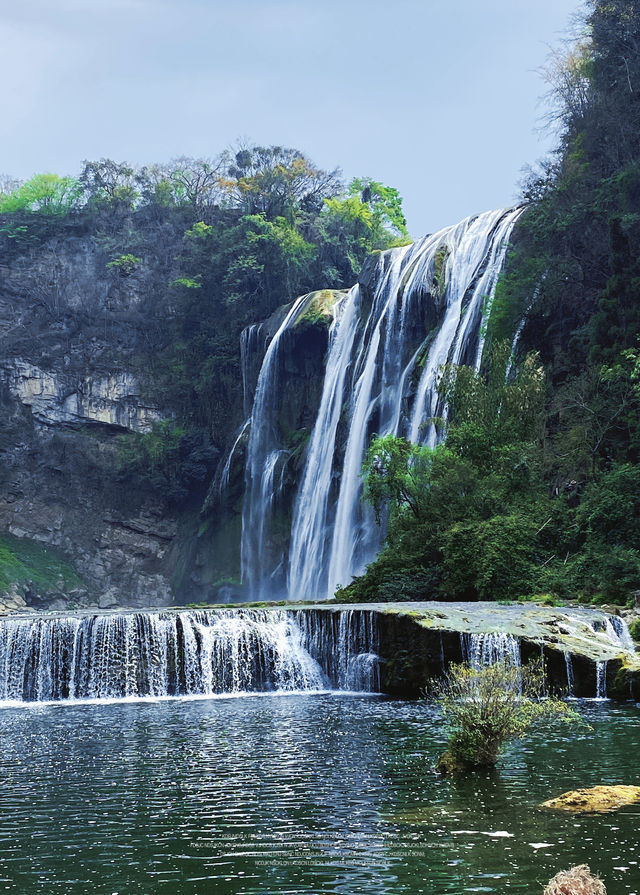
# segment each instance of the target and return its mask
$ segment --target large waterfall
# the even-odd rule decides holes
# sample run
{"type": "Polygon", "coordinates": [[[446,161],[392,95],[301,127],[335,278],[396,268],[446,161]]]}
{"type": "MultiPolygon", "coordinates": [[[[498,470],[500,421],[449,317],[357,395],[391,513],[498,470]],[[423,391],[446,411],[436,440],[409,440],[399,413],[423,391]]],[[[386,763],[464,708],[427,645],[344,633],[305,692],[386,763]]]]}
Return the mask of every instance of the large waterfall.
{"type": "Polygon", "coordinates": [[[268,346],[258,379],[251,415],[243,516],[242,575],[253,598],[321,599],[333,595],[337,586],[349,583],[376,556],[381,534],[370,511],[361,501],[361,466],[371,434],[399,434],[433,446],[439,436],[435,416],[446,416],[446,407],[440,407],[436,385],[444,363],[467,363],[480,368],[486,324],[511,233],[521,209],[492,211],[466,220],[407,246],[381,254],[371,286],[356,286],[334,304],[322,395],[306,453],[306,463],[298,485],[286,546],[269,550],[274,525],[282,526],[272,510],[287,452],[276,432],[280,402],[288,400],[279,378],[283,337],[305,311],[307,295],[297,300],[268,346]]]}
{"type": "Polygon", "coordinates": [[[205,696],[267,691],[290,692],[332,689],[373,692],[379,690],[378,644],[374,613],[365,611],[329,611],[239,610],[150,612],[58,617],[43,616],[7,617],[0,619],[0,700],[29,701],[116,699],[177,696],[205,696]]]}

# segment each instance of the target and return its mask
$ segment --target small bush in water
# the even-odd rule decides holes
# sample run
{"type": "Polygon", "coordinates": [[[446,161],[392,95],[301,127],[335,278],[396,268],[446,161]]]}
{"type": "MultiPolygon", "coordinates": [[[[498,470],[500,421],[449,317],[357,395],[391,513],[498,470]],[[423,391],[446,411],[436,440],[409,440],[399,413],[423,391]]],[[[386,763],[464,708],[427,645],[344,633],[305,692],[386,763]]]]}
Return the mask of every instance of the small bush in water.
{"type": "Polygon", "coordinates": [[[557,697],[545,697],[544,666],[540,660],[518,668],[499,663],[478,669],[465,664],[452,665],[444,678],[436,682],[432,689],[441,706],[449,731],[448,748],[438,760],[437,767],[442,773],[455,774],[493,766],[497,763],[502,747],[507,743],[526,734],[536,723],[554,716],[567,723],[582,723],[581,716],[557,697]]]}

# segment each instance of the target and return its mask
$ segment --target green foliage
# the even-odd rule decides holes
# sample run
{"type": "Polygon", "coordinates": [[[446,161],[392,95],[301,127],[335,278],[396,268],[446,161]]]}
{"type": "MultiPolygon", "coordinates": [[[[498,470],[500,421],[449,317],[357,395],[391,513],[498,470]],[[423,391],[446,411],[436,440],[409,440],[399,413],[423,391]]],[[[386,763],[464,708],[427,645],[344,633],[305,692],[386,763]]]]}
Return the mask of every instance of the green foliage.
{"type": "Polygon", "coordinates": [[[56,549],[30,540],[17,538],[8,534],[3,534],[0,538],[0,590],[6,590],[13,584],[25,584],[30,582],[37,587],[49,591],[63,591],[83,584],[76,571],[56,549]]]}
{"type": "Polygon", "coordinates": [[[369,178],[356,178],[349,184],[349,195],[355,197],[359,195],[361,202],[369,207],[374,227],[380,230],[384,228],[401,238],[407,238],[409,234],[407,229],[406,222],[402,209],[402,199],[397,189],[385,185],[369,178]]]}
{"type": "Polygon", "coordinates": [[[425,485],[430,476],[435,452],[427,447],[422,447],[391,435],[375,438],[368,451],[363,468],[365,485],[364,496],[373,506],[378,524],[380,524],[382,509],[391,501],[398,511],[405,508],[417,519],[423,518],[426,510],[422,505],[427,493],[425,485]]]}
{"type": "Polygon", "coordinates": [[[197,239],[205,239],[213,234],[213,227],[202,221],[195,222],[192,227],[185,232],[185,237],[197,239]]]}
{"type": "Polygon", "coordinates": [[[8,194],[0,194],[0,215],[13,214],[17,212],[36,212],[43,215],[66,215],[77,205],[83,189],[79,181],[69,177],[63,177],[50,173],[36,175],[18,187],[8,194]]]}
{"type": "Polygon", "coordinates": [[[500,663],[478,669],[463,664],[451,666],[444,679],[435,683],[431,690],[440,703],[449,732],[448,749],[438,760],[438,769],[445,773],[468,773],[472,770],[495,767],[504,746],[514,739],[523,737],[536,725],[554,718],[568,724],[583,723],[580,715],[559,699],[545,694],[543,662],[534,662],[519,668],[500,663]]]}
{"type": "Polygon", "coordinates": [[[183,287],[189,289],[199,289],[202,287],[201,276],[197,275],[196,277],[180,277],[173,280],[170,285],[173,287],[183,287]]]}
{"type": "Polygon", "coordinates": [[[318,220],[325,240],[348,259],[351,269],[347,275],[346,283],[355,279],[365,256],[371,252],[385,249],[410,242],[402,209],[402,201],[397,190],[367,179],[355,179],[350,184],[347,192],[342,195],[325,199],[323,213],[318,220]]]}
{"type": "Polygon", "coordinates": [[[532,584],[533,566],[536,555],[536,530],[537,522],[527,510],[507,515],[497,515],[485,520],[455,523],[443,534],[441,588],[442,593],[453,598],[464,596],[486,600],[497,600],[510,599],[527,593],[532,584]]]}
{"type": "Polygon", "coordinates": [[[640,618],[635,618],[629,625],[629,631],[631,636],[636,643],[640,643],[640,618]]]}
{"type": "Polygon", "coordinates": [[[130,253],[117,256],[106,264],[107,269],[114,269],[125,275],[129,275],[134,272],[143,259],[130,253]]]}
{"type": "Polygon", "coordinates": [[[434,258],[434,280],[437,292],[441,295],[443,295],[445,291],[446,281],[446,266],[449,255],[449,248],[445,245],[437,249],[434,258]]]}

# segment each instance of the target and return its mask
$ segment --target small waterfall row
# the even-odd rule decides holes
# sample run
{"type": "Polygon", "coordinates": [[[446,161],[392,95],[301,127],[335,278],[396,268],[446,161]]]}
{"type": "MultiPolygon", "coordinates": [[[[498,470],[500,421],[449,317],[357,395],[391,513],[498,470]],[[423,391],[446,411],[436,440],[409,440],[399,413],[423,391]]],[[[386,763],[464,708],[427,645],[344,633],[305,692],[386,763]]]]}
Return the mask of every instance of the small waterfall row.
{"type": "MultiPolygon", "coordinates": [[[[479,369],[482,359],[486,324],[511,233],[522,209],[492,211],[469,219],[409,245],[381,254],[368,286],[357,285],[334,305],[321,399],[308,443],[304,470],[299,479],[288,537],[276,528],[283,523],[274,519],[272,491],[282,445],[277,429],[280,402],[286,400],[279,374],[287,341],[283,337],[304,312],[308,296],[297,299],[268,346],[258,378],[252,408],[245,478],[242,548],[243,578],[253,598],[321,599],[333,595],[338,585],[347,585],[375,556],[382,536],[371,511],[361,501],[361,466],[371,435],[395,434],[434,446],[439,436],[435,416],[446,417],[447,408],[441,406],[437,385],[442,364],[468,363],[479,369]],[[273,539],[286,546],[270,552],[268,548],[273,539]]],[[[253,327],[243,335],[243,358],[248,357],[257,332],[253,327]]]]}
{"type": "MultiPolygon", "coordinates": [[[[521,668],[521,648],[519,639],[507,633],[460,633],[462,660],[476,670],[498,663],[515,668],[521,668]]],[[[612,616],[592,623],[595,630],[604,631],[617,646],[636,651],[625,622],[618,617],[612,616]]],[[[595,666],[596,677],[595,698],[599,700],[607,699],[607,661],[596,661],[595,666]]],[[[575,680],[572,657],[569,652],[564,652],[567,683],[567,696],[571,697],[575,696],[575,680]]]]}
{"type": "Polygon", "coordinates": [[[475,669],[479,669],[499,662],[508,666],[516,668],[521,668],[521,658],[520,641],[514,636],[504,633],[464,633],[460,635],[463,660],[475,669]]]}
{"type": "Polygon", "coordinates": [[[333,689],[361,691],[379,690],[377,635],[373,612],[305,613],[280,610],[206,610],[171,613],[146,612],[83,617],[11,617],[0,619],[0,700],[17,701],[109,699],[226,694],[269,691],[288,692],[333,689]]]}

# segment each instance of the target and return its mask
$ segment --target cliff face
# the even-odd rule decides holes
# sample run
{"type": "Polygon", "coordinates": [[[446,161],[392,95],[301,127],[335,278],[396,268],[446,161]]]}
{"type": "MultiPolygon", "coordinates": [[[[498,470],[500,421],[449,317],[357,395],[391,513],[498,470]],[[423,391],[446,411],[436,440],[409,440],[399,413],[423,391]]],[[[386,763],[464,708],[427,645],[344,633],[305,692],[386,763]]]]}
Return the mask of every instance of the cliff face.
{"type": "MultiPolygon", "coordinates": [[[[123,471],[123,435],[149,433],[156,422],[172,424],[174,414],[163,402],[163,392],[146,367],[152,332],[158,342],[168,334],[170,310],[157,302],[176,272],[173,259],[179,251],[182,229],[146,225],[144,247],[133,246],[144,259],[128,268],[108,268],[110,259],[129,248],[121,233],[118,245],[96,232],[74,232],[55,236],[3,259],[0,273],[0,548],[4,533],[59,551],[76,570],[81,581],[56,587],[25,576],[17,588],[29,605],[62,607],[162,606],[194,600],[228,599],[239,593],[240,535],[246,437],[240,439],[226,471],[227,485],[220,488],[223,469],[251,401],[264,351],[282,319],[282,309],[254,331],[247,360],[246,395],[240,377],[226,385],[226,412],[214,422],[214,445],[204,462],[203,478],[184,500],[173,499],[143,477],[123,471]]],[[[308,314],[288,337],[282,373],[288,396],[279,424],[290,444],[283,477],[290,495],[319,400],[332,294],[319,292],[308,314]]]]}
{"type": "MultiPolygon", "coordinates": [[[[154,402],[153,389],[135,359],[145,332],[142,303],[159,279],[168,276],[167,261],[158,254],[128,276],[108,269],[109,253],[93,235],[70,235],[66,238],[57,237],[14,256],[0,269],[0,408],[3,420],[0,435],[0,531],[62,550],[76,568],[84,583],[76,588],[70,599],[80,605],[98,601],[101,606],[166,604],[172,601],[170,580],[180,516],[158,497],[129,486],[125,494],[119,473],[119,436],[128,432],[145,433],[167,413],[154,402]]],[[[28,581],[22,588],[28,602],[58,600],[62,596],[28,581]]]]}

